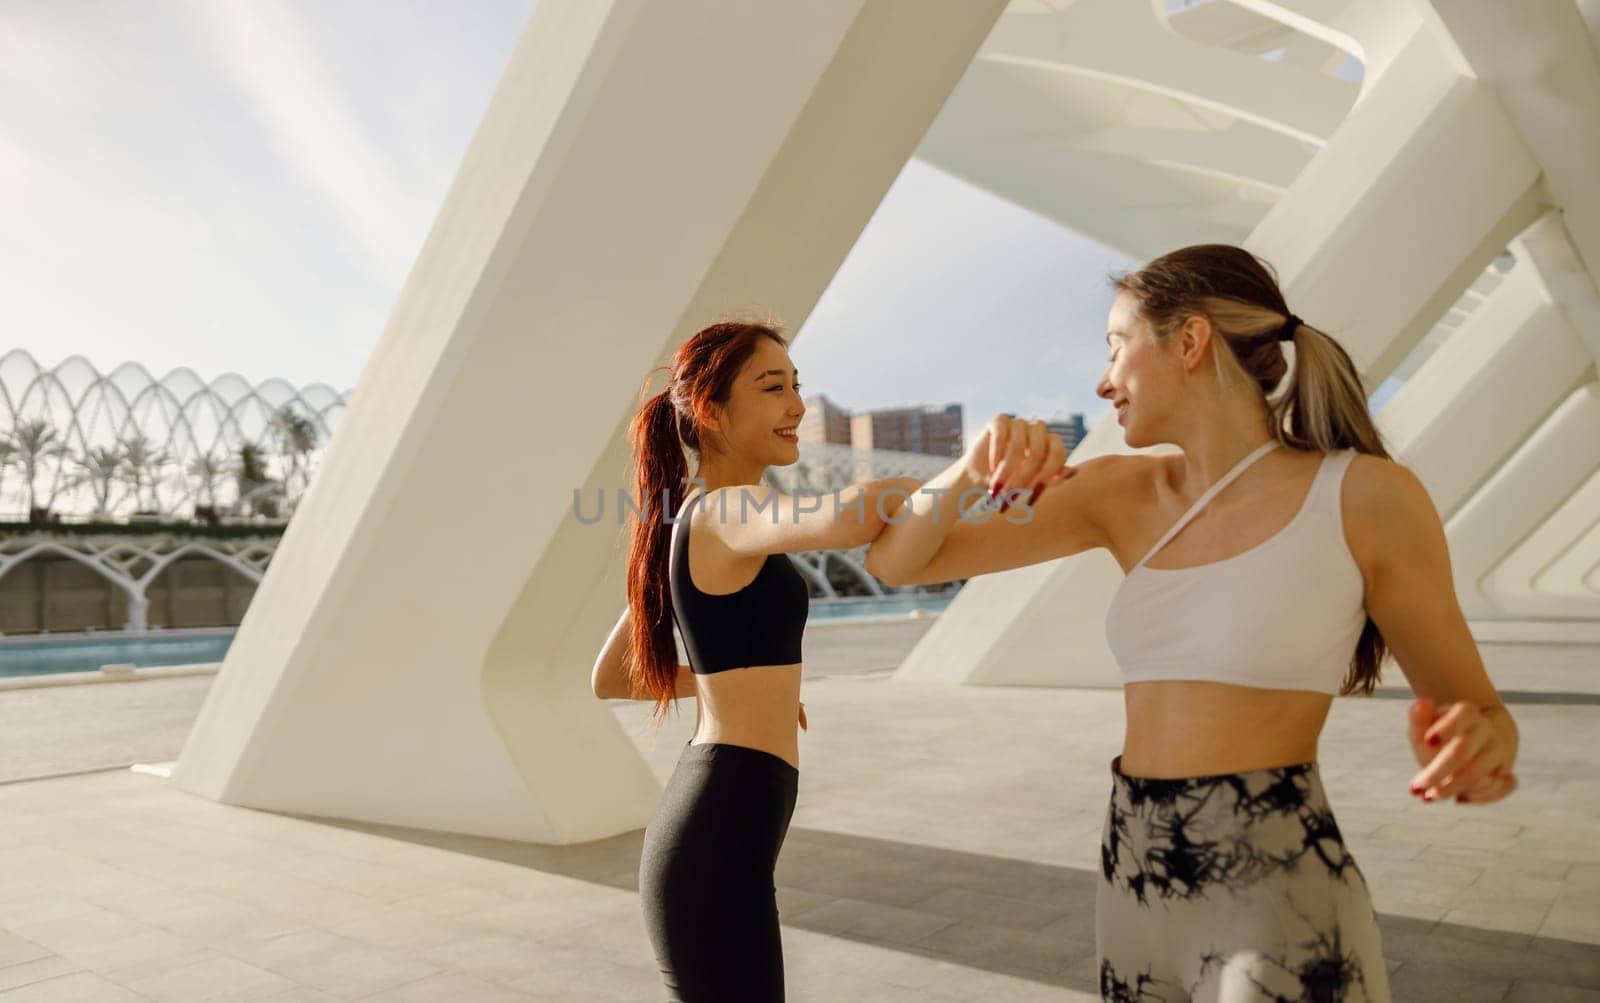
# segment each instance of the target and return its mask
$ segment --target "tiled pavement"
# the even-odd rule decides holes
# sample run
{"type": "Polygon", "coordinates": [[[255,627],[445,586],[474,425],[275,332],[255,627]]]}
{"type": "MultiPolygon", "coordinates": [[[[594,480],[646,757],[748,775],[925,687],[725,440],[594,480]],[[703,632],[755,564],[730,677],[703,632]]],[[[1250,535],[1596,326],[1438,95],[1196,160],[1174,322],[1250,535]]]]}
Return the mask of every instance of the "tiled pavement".
{"type": "MultiPolygon", "coordinates": [[[[652,1000],[661,998],[634,891],[641,832],[578,847],[552,848],[270,813],[211,803],[125,769],[21,780],[120,763],[174,759],[211,677],[0,692],[0,862],[0,1001],[268,999],[277,1000],[652,1000]]],[[[1093,999],[1093,879],[1110,759],[1121,739],[1120,695],[1110,691],[930,687],[889,681],[886,671],[922,630],[917,624],[815,630],[808,634],[801,795],[778,871],[790,1000],[803,1002],[1093,999]]],[[[1420,805],[1404,789],[1415,768],[1404,743],[1402,693],[1336,703],[1322,745],[1322,774],[1345,835],[1376,894],[1397,1000],[1600,1000],[1600,751],[1590,739],[1600,721],[1600,677],[1582,649],[1484,648],[1523,730],[1522,790],[1500,806],[1420,805]]],[[[615,704],[619,719],[664,781],[693,724],[693,709],[652,734],[642,705],[615,704]]]]}

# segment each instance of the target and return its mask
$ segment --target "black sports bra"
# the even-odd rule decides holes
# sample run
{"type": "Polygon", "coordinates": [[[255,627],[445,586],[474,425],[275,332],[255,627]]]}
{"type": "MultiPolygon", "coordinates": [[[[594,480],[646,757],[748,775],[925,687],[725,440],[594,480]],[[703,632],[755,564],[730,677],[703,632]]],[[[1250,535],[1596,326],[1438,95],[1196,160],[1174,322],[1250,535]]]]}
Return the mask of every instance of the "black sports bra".
{"type": "Polygon", "coordinates": [[[701,675],[742,667],[801,663],[801,641],[809,609],[809,591],[804,578],[784,553],[769,554],[754,579],[742,589],[728,594],[708,594],[695,587],[689,570],[688,545],[690,515],[681,510],[676,525],[671,526],[669,585],[673,615],[682,637],[692,671],[701,675]]]}

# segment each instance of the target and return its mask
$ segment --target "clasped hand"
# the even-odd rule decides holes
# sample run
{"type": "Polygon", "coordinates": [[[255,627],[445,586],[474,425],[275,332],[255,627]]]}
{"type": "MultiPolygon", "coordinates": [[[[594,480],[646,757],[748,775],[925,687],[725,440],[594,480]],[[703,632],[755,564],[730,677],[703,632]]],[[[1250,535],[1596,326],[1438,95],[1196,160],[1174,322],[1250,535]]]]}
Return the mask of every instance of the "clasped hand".
{"type": "Polygon", "coordinates": [[[1454,794],[1458,802],[1480,804],[1501,800],[1517,788],[1518,781],[1512,769],[1513,750],[1497,734],[1493,721],[1475,704],[1462,700],[1439,709],[1431,698],[1421,697],[1412,703],[1409,712],[1409,739],[1417,759],[1424,767],[1411,781],[1410,792],[1428,803],[1454,794]]]}

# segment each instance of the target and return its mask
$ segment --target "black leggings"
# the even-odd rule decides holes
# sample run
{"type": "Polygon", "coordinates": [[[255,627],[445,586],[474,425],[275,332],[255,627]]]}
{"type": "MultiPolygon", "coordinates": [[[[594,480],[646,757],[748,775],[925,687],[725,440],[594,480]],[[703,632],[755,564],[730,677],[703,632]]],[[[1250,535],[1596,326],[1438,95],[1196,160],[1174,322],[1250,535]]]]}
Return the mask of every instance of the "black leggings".
{"type": "Polygon", "coordinates": [[[721,743],[686,745],[644,836],[638,887],[644,918],[669,998],[676,1003],[781,1003],[784,999],[783,963],[773,871],[796,803],[799,771],[778,756],[753,748],[721,743]]]}

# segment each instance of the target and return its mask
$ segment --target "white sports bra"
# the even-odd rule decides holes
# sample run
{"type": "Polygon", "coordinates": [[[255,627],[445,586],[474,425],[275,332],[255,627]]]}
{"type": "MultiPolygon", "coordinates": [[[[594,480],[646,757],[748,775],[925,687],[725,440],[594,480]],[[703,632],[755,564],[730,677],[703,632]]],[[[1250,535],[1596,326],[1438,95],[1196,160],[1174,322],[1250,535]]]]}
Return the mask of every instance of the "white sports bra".
{"type": "Polygon", "coordinates": [[[1172,569],[1150,568],[1145,563],[1188,523],[1220,490],[1279,443],[1274,440],[1262,445],[1211,486],[1128,573],[1112,598],[1106,621],[1107,641],[1126,682],[1161,680],[1202,680],[1265,688],[1307,690],[1337,695],[1349,668],[1366,619],[1363,576],[1344,538],[1340,499],[1341,478],[1357,451],[1346,449],[1325,454],[1301,508],[1282,530],[1243,553],[1202,565],[1172,569]]]}

